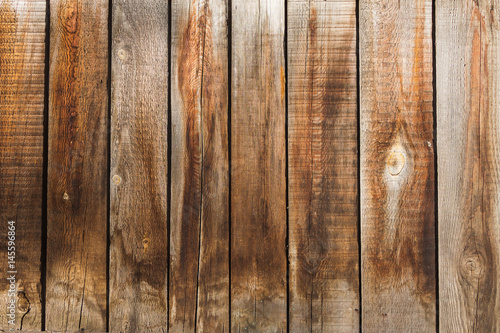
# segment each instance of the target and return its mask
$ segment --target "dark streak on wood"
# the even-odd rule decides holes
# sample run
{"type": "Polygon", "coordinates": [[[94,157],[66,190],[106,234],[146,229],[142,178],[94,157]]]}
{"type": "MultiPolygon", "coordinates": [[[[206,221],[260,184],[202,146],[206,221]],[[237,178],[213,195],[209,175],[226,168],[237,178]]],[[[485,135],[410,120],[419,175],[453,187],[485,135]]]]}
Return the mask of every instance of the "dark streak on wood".
{"type": "Polygon", "coordinates": [[[57,132],[52,132],[53,136],[59,139],[51,141],[56,144],[53,146],[51,164],[61,173],[56,182],[52,182],[52,188],[48,191],[59,198],[52,198],[57,212],[63,212],[69,207],[69,214],[78,214],[81,199],[82,171],[83,153],[81,148],[85,143],[78,140],[78,128],[79,116],[78,112],[80,89],[77,80],[79,76],[78,70],[80,47],[80,17],[78,13],[82,10],[77,1],[71,1],[65,3],[57,8],[57,26],[53,29],[60,29],[61,41],[54,72],[57,73],[53,82],[54,92],[53,104],[59,108],[56,127],[51,128],[57,132]],[[63,194],[55,189],[64,189],[63,194]],[[72,200],[64,200],[68,197],[72,200]]]}
{"type": "Polygon", "coordinates": [[[336,16],[339,25],[348,27],[340,30],[325,20],[336,7],[333,3],[323,5],[309,4],[309,17],[307,25],[294,18],[299,16],[299,7],[295,4],[289,7],[292,19],[289,25],[290,70],[290,107],[289,123],[290,143],[290,232],[291,273],[290,284],[290,330],[294,332],[357,330],[359,323],[359,293],[357,227],[357,160],[355,43],[355,2],[348,7],[343,3],[344,11],[336,16]],[[318,18],[318,6],[321,11],[318,18]]]}
{"type": "Polygon", "coordinates": [[[170,292],[171,304],[169,328],[174,332],[193,332],[196,325],[199,269],[199,240],[201,236],[202,186],[202,176],[203,155],[201,121],[202,123],[201,94],[202,76],[205,58],[204,45],[206,38],[211,41],[211,36],[205,36],[211,30],[207,27],[208,19],[203,8],[199,14],[197,11],[196,0],[191,5],[188,22],[184,32],[180,46],[177,73],[179,89],[183,105],[183,112],[185,116],[185,123],[179,125],[183,127],[184,137],[183,164],[179,167],[183,168],[183,185],[182,192],[177,193],[174,185],[172,192],[174,198],[181,197],[179,220],[173,213],[171,222],[172,234],[172,244],[179,243],[173,247],[170,253],[174,253],[171,268],[170,292]],[[180,239],[176,238],[176,233],[180,233],[180,239]]]}
{"type": "Polygon", "coordinates": [[[173,175],[184,180],[172,186],[172,257],[170,289],[170,330],[186,332],[201,331],[220,331],[229,326],[228,243],[228,172],[227,117],[227,62],[225,48],[227,44],[225,26],[213,26],[213,14],[218,22],[223,21],[219,16],[226,15],[226,1],[202,1],[194,0],[188,5],[174,1],[173,8],[179,15],[174,22],[173,34],[179,41],[173,56],[173,67],[176,72],[177,85],[173,98],[174,109],[173,126],[179,128],[179,134],[173,134],[173,160],[178,161],[179,168],[172,171],[173,175]]]}

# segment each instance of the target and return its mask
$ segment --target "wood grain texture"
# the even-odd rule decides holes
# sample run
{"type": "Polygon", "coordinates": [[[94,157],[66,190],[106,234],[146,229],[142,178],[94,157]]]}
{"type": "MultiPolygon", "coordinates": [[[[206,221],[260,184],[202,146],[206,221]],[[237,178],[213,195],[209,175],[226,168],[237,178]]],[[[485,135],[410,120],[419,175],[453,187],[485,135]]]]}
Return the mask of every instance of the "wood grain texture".
{"type": "Polygon", "coordinates": [[[232,23],[231,142],[231,294],[231,324],[233,332],[281,332],[286,330],[287,303],[286,298],[286,190],[285,107],[284,42],[284,1],[268,0],[232,0],[232,23]]]}
{"type": "Polygon", "coordinates": [[[295,0],[288,3],[288,18],[289,156],[289,209],[290,283],[289,324],[290,332],[359,332],[359,317],[358,224],[357,147],[356,17],[356,1],[313,1],[295,0]]]}
{"type": "Polygon", "coordinates": [[[500,82],[498,75],[500,60],[499,1],[440,1],[436,2],[436,52],[438,151],[439,231],[440,332],[500,332],[500,226],[498,222],[500,217],[500,150],[498,144],[500,132],[500,82]]]}
{"type": "Polygon", "coordinates": [[[432,2],[428,0],[408,1],[387,0],[383,1],[364,0],[360,2],[361,156],[361,224],[362,260],[362,314],[363,332],[401,332],[411,330],[417,332],[432,332],[436,330],[436,298],[434,190],[433,113],[432,22],[432,2]]]}
{"type": "Polygon", "coordinates": [[[108,1],[52,0],[50,4],[50,57],[48,191],[47,200],[48,214],[46,320],[46,329],[60,331],[84,329],[106,331],[106,316],[107,298],[106,294],[107,200],[107,133],[108,25],[108,1]]]}
{"type": "Polygon", "coordinates": [[[0,261],[2,265],[2,278],[0,282],[0,329],[41,329],[41,287],[40,283],[41,247],[42,200],[44,98],[45,23],[46,7],[45,1],[12,0],[0,2],[0,232],[2,239],[0,246],[0,261]],[[16,271],[16,297],[15,320],[13,324],[8,322],[13,318],[7,316],[10,283],[5,279],[9,276],[7,271],[16,271]],[[16,230],[15,251],[8,243],[8,221],[15,221],[16,230]],[[9,268],[8,263],[9,252],[15,252],[15,267],[9,268]]]}
{"type": "Polygon", "coordinates": [[[168,321],[168,192],[168,36],[169,14],[168,1],[161,0],[135,1],[114,0],[112,18],[112,83],[111,108],[112,112],[111,159],[110,264],[110,332],[166,332],[168,321]]]}
{"type": "Polygon", "coordinates": [[[171,243],[170,248],[171,258],[169,291],[170,301],[169,332],[227,332],[229,328],[229,201],[228,144],[228,93],[227,30],[227,0],[173,0],[172,7],[172,160],[171,243]]]}

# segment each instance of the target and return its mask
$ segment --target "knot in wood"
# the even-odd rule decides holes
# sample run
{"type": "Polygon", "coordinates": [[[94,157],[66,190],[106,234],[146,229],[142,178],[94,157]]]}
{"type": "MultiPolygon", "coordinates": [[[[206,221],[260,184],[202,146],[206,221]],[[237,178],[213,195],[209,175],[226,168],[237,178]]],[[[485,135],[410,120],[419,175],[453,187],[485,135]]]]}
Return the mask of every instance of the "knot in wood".
{"type": "Polygon", "coordinates": [[[142,241],[143,247],[144,252],[146,252],[149,246],[149,239],[148,237],[144,237],[142,241]]]}
{"type": "Polygon", "coordinates": [[[63,200],[68,201],[69,200],[69,196],[67,192],[64,192],[63,196],[63,200]]]}
{"type": "Polygon", "coordinates": [[[388,171],[392,176],[396,176],[400,174],[402,171],[404,167],[406,162],[404,153],[400,151],[395,151],[390,154],[388,159],[387,162],[387,167],[388,171]]]}
{"type": "Polygon", "coordinates": [[[121,182],[121,177],[117,175],[114,175],[112,178],[112,180],[115,185],[119,185],[121,182]]]}
{"type": "Polygon", "coordinates": [[[479,253],[471,254],[463,257],[461,261],[461,265],[462,275],[469,279],[477,279],[482,277],[484,273],[483,264],[483,256],[479,253]]]}
{"type": "Polygon", "coordinates": [[[21,291],[19,291],[17,297],[18,295],[18,308],[20,312],[22,312],[26,313],[30,308],[30,303],[27,297],[26,296],[25,292],[21,291]]]}
{"type": "Polygon", "coordinates": [[[125,60],[127,56],[126,51],[122,49],[118,50],[118,58],[121,60],[125,60]]]}

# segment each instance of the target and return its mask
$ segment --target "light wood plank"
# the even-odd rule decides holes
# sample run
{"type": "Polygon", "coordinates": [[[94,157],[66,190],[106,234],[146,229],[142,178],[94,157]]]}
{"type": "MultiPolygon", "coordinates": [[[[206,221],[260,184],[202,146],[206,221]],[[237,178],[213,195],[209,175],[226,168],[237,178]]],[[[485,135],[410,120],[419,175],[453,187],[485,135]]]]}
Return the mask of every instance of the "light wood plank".
{"type": "Polygon", "coordinates": [[[361,178],[362,314],[363,332],[402,332],[410,330],[417,332],[435,332],[436,326],[435,220],[433,118],[432,13],[432,1],[361,0],[360,4],[361,154],[361,178]]]}
{"type": "Polygon", "coordinates": [[[106,331],[106,318],[107,298],[106,294],[107,198],[107,149],[108,105],[107,90],[108,68],[108,1],[52,0],[50,4],[51,23],[50,46],[49,129],[48,197],[46,325],[46,329],[59,331],[83,329],[106,331]]]}
{"type": "Polygon", "coordinates": [[[173,0],[172,7],[172,180],[171,223],[170,320],[169,327],[171,332],[227,332],[229,328],[229,222],[228,121],[227,0],[173,0]]]}
{"type": "Polygon", "coordinates": [[[289,322],[290,332],[359,332],[359,290],[358,245],[357,104],[356,47],[356,1],[317,1],[289,0],[288,5],[288,19],[289,155],[289,202],[290,285],[289,322]]]}
{"type": "Polygon", "coordinates": [[[41,329],[41,269],[42,196],[44,110],[45,29],[46,1],[11,0],[0,2],[0,232],[1,236],[0,249],[0,257],[2,276],[0,283],[0,329],[7,331],[13,329],[41,329]],[[10,282],[6,278],[15,275],[15,291],[10,291],[10,282]],[[15,301],[12,315],[7,307],[11,299],[15,301]],[[9,225],[8,221],[14,221],[15,225],[9,225]],[[13,243],[9,244],[8,236],[13,243]],[[11,275],[10,271],[18,272],[11,275]]]}
{"type": "Polygon", "coordinates": [[[284,0],[232,0],[232,23],[231,142],[231,222],[232,226],[231,245],[231,325],[234,332],[280,332],[286,330],[286,315],[287,311],[286,294],[286,189],[285,168],[286,164],[285,129],[284,21],[284,0]]]}
{"type": "Polygon", "coordinates": [[[112,18],[112,91],[111,178],[110,254],[110,332],[166,332],[168,323],[168,196],[168,36],[169,14],[168,1],[162,0],[134,1],[114,0],[112,18]]]}
{"type": "Polygon", "coordinates": [[[500,58],[499,2],[494,0],[482,1],[447,1],[439,0],[436,4],[436,47],[438,160],[439,200],[439,260],[440,332],[500,332],[500,209],[500,150],[498,143],[500,132],[500,81],[498,77],[500,58]]]}

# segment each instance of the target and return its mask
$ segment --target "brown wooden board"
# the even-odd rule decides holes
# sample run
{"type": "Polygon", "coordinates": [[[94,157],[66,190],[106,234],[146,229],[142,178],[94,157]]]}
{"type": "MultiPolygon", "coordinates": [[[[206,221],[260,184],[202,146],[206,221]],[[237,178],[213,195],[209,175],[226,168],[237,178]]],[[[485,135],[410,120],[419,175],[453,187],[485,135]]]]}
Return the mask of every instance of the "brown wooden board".
{"type": "Polygon", "coordinates": [[[172,7],[172,160],[171,240],[170,247],[171,259],[169,292],[170,300],[169,332],[229,332],[229,216],[228,129],[228,77],[227,0],[173,0],[172,7]]]}
{"type": "Polygon", "coordinates": [[[290,332],[354,332],[359,330],[359,295],[358,246],[357,103],[356,42],[356,1],[313,1],[295,0],[288,2],[288,44],[289,130],[289,207],[290,285],[289,322],[290,332]]]}
{"type": "Polygon", "coordinates": [[[168,1],[159,0],[141,1],[114,0],[112,16],[112,46],[111,143],[111,163],[110,262],[110,332],[166,332],[168,321],[168,192],[168,48],[169,12],[168,1]]]}
{"type": "Polygon", "coordinates": [[[500,183],[500,152],[498,141],[500,130],[500,111],[499,107],[500,83],[498,70],[500,63],[499,1],[471,1],[463,2],[438,0],[436,4],[436,62],[438,165],[439,256],[440,332],[500,332],[500,227],[499,223],[500,183]]]}
{"type": "Polygon", "coordinates": [[[285,8],[283,0],[232,0],[232,54],[231,111],[231,299],[232,330],[236,332],[280,332],[286,330],[287,305],[286,262],[286,204],[285,93],[284,32],[285,8]]]}
{"type": "Polygon", "coordinates": [[[62,331],[83,329],[106,331],[106,280],[107,190],[107,155],[108,101],[107,94],[108,62],[108,1],[51,0],[50,5],[50,68],[49,105],[48,199],[47,252],[46,325],[47,330],[62,331]]]}
{"type": "Polygon", "coordinates": [[[1,277],[0,284],[0,330],[21,329],[41,329],[41,269],[42,196],[44,112],[45,25],[46,5],[45,1],[12,0],[0,2],[0,233],[1,237],[0,248],[1,277]],[[11,299],[15,301],[12,318],[7,307],[11,299]],[[15,284],[16,290],[10,291],[11,281],[15,284]],[[15,280],[6,280],[14,274],[15,280]]]}
{"type": "Polygon", "coordinates": [[[381,1],[363,0],[359,2],[360,24],[359,30],[360,36],[361,165],[361,222],[362,314],[363,332],[401,332],[411,330],[421,332],[432,332],[436,330],[435,220],[433,118],[432,13],[432,0],[402,1],[391,0],[381,1]]]}

